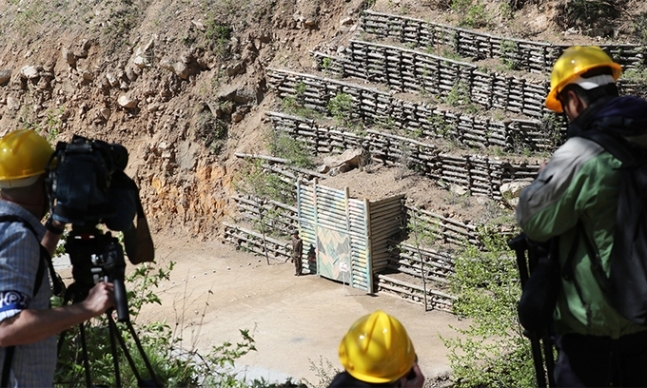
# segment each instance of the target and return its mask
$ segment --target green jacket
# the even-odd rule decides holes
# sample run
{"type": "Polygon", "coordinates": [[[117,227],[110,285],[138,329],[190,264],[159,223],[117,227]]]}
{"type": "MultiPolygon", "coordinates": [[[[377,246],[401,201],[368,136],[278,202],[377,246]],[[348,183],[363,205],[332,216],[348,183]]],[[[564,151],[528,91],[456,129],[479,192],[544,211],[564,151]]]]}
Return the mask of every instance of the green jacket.
{"type": "MultiPolygon", "coordinates": [[[[604,270],[609,274],[610,258],[616,221],[617,200],[620,177],[615,170],[622,163],[593,141],[579,137],[572,137],[561,146],[531,185],[522,191],[517,209],[517,222],[531,240],[542,242],[559,235],[559,257],[562,268],[576,239],[578,220],[581,220],[586,234],[598,250],[604,270]]],[[[616,338],[647,329],[624,318],[611,307],[593,274],[592,265],[582,236],[578,240],[573,262],[574,279],[570,281],[562,279],[562,291],[559,296],[554,314],[555,329],[560,334],[575,333],[616,338]]]]}

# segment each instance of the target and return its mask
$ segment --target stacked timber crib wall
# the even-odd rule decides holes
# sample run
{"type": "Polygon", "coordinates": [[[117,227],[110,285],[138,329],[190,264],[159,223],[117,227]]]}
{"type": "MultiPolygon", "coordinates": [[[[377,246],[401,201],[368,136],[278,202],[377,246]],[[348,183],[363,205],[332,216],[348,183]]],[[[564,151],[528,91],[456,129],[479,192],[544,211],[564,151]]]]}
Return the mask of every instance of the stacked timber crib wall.
{"type": "Polygon", "coordinates": [[[267,112],[276,130],[281,131],[305,144],[315,154],[322,152],[340,153],[347,148],[367,146],[373,160],[379,160],[388,164],[399,164],[417,171],[434,180],[454,184],[467,190],[473,195],[485,196],[498,200],[502,199],[500,188],[502,184],[515,181],[532,179],[536,174],[540,165],[528,165],[524,162],[514,164],[508,161],[475,154],[458,156],[439,152],[433,145],[402,137],[369,130],[364,137],[332,128],[320,128],[315,121],[277,113],[267,112]]]}
{"type": "MultiPolygon", "coordinates": [[[[453,60],[438,56],[395,46],[352,40],[344,55],[337,57],[317,52],[313,53],[320,70],[328,72],[342,78],[353,77],[387,85],[392,89],[400,92],[429,93],[444,97],[452,95],[460,96],[487,109],[497,108],[539,119],[555,114],[544,107],[544,99],[551,87],[547,80],[531,82],[522,78],[484,71],[474,64],[453,60]]],[[[622,93],[641,94],[643,86],[635,83],[619,80],[617,84],[622,93]]]]}
{"type": "MultiPolygon", "coordinates": [[[[449,47],[460,56],[480,59],[487,58],[496,58],[512,60],[516,64],[518,69],[538,73],[550,73],[554,62],[569,45],[560,45],[509,38],[478,32],[403,16],[387,14],[366,10],[363,14],[361,20],[361,27],[363,31],[373,34],[380,38],[392,38],[402,42],[425,48],[440,45],[449,47]]],[[[625,68],[642,68],[645,64],[645,46],[629,44],[601,45],[602,49],[608,53],[625,68]]]]}
{"type": "Polygon", "coordinates": [[[526,148],[532,151],[553,151],[562,140],[561,128],[551,128],[550,122],[533,119],[523,120],[518,119],[501,121],[454,112],[427,104],[405,101],[379,90],[333,79],[283,70],[268,69],[269,84],[281,98],[292,98],[302,101],[303,107],[324,114],[328,114],[327,107],[330,101],[343,93],[351,96],[353,100],[353,110],[350,118],[381,126],[403,130],[416,137],[425,136],[457,141],[471,147],[500,147],[507,152],[526,148]]]}
{"type": "MultiPolygon", "coordinates": [[[[477,195],[502,200],[501,185],[534,178],[540,166],[515,157],[501,158],[474,154],[474,149],[485,150],[487,154],[551,152],[564,140],[564,123],[544,108],[544,99],[549,89],[546,74],[566,46],[504,38],[405,17],[365,11],[361,21],[362,39],[352,39],[339,57],[313,52],[318,68],[324,75],[311,75],[276,69],[267,69],[269,85],[295,114],[268,112],[267,117],[274,131],[291,137],[315,154],[339,154],[350,148],[360,148],[368,152],[373,162],[406,167],[437,181],[453,184],[477,195]],[[515,69],[543,75],[525,78],[491,72],[472,63],[453,60],[411,49],[416,46],[435,51],[439,46],[448,47],[461,56],[476,59],[499,58],[515,69]],[[433,101],[428,95],[452,105],[475,105],[520,114],[513,119],[490,119],[481,115],[441,108],[439,104],[410,101],[394,96],[396,92],[418,94],[418,100],[433,101]],[[352,107],[342,121],[346,127],[362,122],[369,130],[350,129],[302,117],[314,112],[331,118],[329,104],[342,95],[352,101],[352,107]],[[444,139],[472,148],[451,154],[443,152],[427,139],[444,139]],[[394,39],[408,47],[368,42],[372,37],[394,39]],[[381,86],[365,87],[352,82],[374,82],[381,86]],[[340,78],[353,78],[361,81],[343,82],[340,78]]],[[[484,231],[479,225],[405,205],[405,197],[388,198],[378,202],[349,198],[348,192],[331,189],[317,183],[323,175],[289,166],[277,158],[263,157],[263,167],[294,188],[295,206],[244,195],[235,197],[241,219],[284,236],[299,226],[304,243],[304,269],[370,292],[377,290],[394,294],[435,309],[451,311],[454,298],[448,292],[448,279],[452,276],[454,261],[450,253],[401,243],[395,233],[409,228],[407,222],[415,221],[419,232],[434,236],[434,244],[448,250],[470,246],[485,252],[484,231]],[[319,257],[314,265],[305,258],[310,246],[316,247],[319,257]]],[[[290,256],[289,244],[265,233],[258,233],[240,226],[226,225],[226,238],[243,248],[271,258],[282,259],[290,256]]],[[[644,47],[637,45],[607,45],[601,47],[626,68],[643,68],[645,64],[644,47]]],[[[619,80],[620,93],[644,95],[644,85],[627,80],[619,80]]],[[[513,233],[501,227],[497,234],[513,233]]]]}

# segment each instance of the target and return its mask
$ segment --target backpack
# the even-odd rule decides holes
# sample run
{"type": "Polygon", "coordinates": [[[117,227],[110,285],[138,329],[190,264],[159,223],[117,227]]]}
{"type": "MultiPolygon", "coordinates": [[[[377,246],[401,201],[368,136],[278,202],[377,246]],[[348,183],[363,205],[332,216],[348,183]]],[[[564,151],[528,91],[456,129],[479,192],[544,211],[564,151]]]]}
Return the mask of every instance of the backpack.
{"type": "Polygon", "coordinates": [[[617,206],[615,234],[611,257],[609,277],[603,270],[600,257],[595,246],[586,233],[582,233],[588,254],[593,264],[594,276],[614,309],[627,319],[637,324],[647,326],[647,158],[645,150],[634,146],[617,134],[596,131],[596,132],[582,132],[579,136],[594,141],[623,163],[619,171],[621,176],[617,206]]]}
{"type": "MultiPolygon", "coordinates": [[[[20,217],[15,215],[0,215],[0,222],[18,222],[23,224],[27,229],[31,231],[38,241],[40,248],[40,258],[36,276],[34,281],[33,292],[34,298],[39,291],[44,275],[44,266],[47,265],[51,277],[54,295],[61,295],[65,286],[64,285],[60,277],[55,271],[53,266],[52,259],[48,251],[41,245],[36,232],[33,228],[27,221],[20,217]]],[[[6,348],[5,356],[1,374],[0,387],[4,387],[8,386],[10,370],[15,350],[15,346],[11,346],[6,348]]]]}

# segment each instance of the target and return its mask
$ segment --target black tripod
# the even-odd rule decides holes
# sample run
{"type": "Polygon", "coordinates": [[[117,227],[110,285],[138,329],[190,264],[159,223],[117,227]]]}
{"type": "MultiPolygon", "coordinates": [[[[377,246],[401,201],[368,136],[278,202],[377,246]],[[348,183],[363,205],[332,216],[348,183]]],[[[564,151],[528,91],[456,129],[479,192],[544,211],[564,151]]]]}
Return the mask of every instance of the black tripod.
{"type": "MultiPolygon", "coordinates": [[[[121,387],[121,374],[119,368],[117,349],[118,342],[140,387],[162,387],[155,375],[152,366],[130,321],[125,287],[124,283],[125,265],[123,250],[117,239],[111,236],[110,232],[102,233],[95,227],[87,228],[80,228],[75,225],[67,238],[66,249],[71,259],[74,282],[66,291],[63,304],[81,302],[86,298],[91,288],[99,281],[113,282],[118,321],[126,324],[127,328],[135,343],[148,371],[149,379],[143,379],[127,347],[126,343],[113,318],[113,309],[106,311],[115,377],[115,383],[117,387],[121,387]]],[[[79,329],[86,383],[88,387],[92,386],[84,323],[81,323],[79,329]]],[[[67,333],[63,331],[58,342],[59,355],[67,333]]]]}
{"type": "MultiPolygon", "coordinates": [[[[553,342],[548,327],[544,326],[536,330],[524,330],[523,335],[530,339],[531,344],[531,348],[538,387],[555,387],[554,372],[555,362],[553,352],[553,342]]],[[[530,275],[535,268],[538,260],[536,253],[530,250],[526,236],[522,234],[508,241],[508,245],[516,254],[517,262],[522,290],[526,288],[530,275]]]]}

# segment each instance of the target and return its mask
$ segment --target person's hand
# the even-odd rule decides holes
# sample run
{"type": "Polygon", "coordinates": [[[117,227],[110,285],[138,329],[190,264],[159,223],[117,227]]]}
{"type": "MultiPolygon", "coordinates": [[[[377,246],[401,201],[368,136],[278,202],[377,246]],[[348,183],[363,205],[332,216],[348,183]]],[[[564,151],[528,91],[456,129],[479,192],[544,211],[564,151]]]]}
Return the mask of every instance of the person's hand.
{"type": "Polygon", "coordinates": [[[406,388],[422,388],[424,384],[425,378],[421,371],[417,362],[413,366],[411,372],[401,379],[401,387],[406,388]]]}
{"type": "Polygon", "coordinates": [[[99,282],[90,290],[86,299],[82,302],[83,306],[95,316],[101,315],[111,307],[115,307],[114,292],[114,287],[112,283],[103,282],[99,282]]]}
{"type": "Polygon", "coordinates": [[[538,171],[539,174],[547,165],[548,163],[547,161],[543,161],[545,162],[540,163],[538,171]]]}

